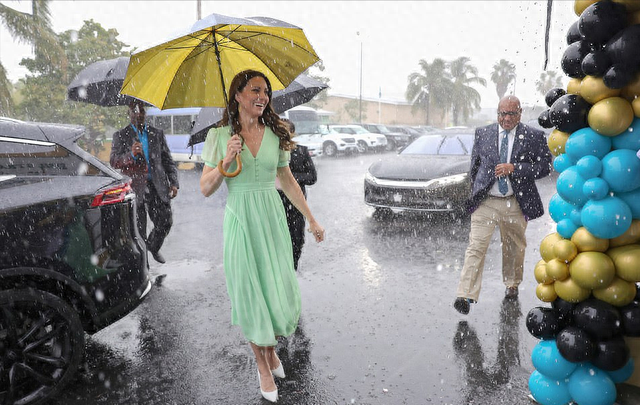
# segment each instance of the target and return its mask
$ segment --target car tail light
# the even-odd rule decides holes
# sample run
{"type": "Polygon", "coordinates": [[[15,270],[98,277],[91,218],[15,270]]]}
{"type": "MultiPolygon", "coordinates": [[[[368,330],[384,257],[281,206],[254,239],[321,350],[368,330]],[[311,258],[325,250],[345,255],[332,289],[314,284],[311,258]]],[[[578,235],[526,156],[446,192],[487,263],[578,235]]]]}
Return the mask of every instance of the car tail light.
{"type": "Polygon", "coordinates": [[[130,182],[119,184],[120,185],[113,186],[100,190],[95,196],[92,202],[91,207],[95,207],[118,203],[124,201],[132,192],[132,190],[130,182]]]}

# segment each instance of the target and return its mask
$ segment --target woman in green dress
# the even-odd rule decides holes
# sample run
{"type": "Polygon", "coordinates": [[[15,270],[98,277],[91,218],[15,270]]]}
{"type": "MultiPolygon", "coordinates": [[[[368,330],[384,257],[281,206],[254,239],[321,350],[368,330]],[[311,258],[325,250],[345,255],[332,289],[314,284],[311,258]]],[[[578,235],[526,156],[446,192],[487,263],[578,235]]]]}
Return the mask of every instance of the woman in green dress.
{"type": "Polygon", "coordinates": [[[295,147],[287,126],[271,108],[271,86],[265,75],[260,72],[250,70],[239,73],[233,80],[229,90],[229,103],[219,127],[210,129],[201,155],[205,163],[200,182],[201,192],[208,197],[218,190],[224,178],[228,189],[228,194],[223,224],[224,244],[224,269],[232,310],[231,316],[232,324],[239,325],[250,344],[256,358],[261,395],[271,402],[277,401],[277,387],[272,376],[284,378],[284,371],[275,351],[278,336],[289,336],[296,330],[300,313],[300,292],[293,265],[291,240],[282,203],[275,186],[276,175],[284,193],[308,221],[309,229],[318,243],[324,239],[324,230],[313,217],[303,195],[288,166],[289,151],[295,147]],[[237,175],[228,173],[236,170],[241,162],[241,170],[237,175]]]}

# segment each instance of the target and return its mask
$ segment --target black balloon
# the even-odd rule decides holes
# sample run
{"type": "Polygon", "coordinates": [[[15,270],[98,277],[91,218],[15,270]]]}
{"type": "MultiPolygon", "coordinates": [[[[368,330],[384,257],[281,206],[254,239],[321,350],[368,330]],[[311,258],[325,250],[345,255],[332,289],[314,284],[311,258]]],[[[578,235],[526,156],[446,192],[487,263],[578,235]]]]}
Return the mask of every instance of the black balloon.
{"type": "Polygon", "coordinates": [[[613,65],[603,76],[603,81],[606,86],[613,89],[619,89],[625,87],[628,83],[632,81],[634,77],[634,73],[627,67],[623,65],[613,65]]]}
{"type": "Polygon", "coordinates": [[[551,123],[563,132],[571,133],[577,130],[588,126],[587,120],[587,116],[590,106],[590,104],[580,96],[572,94],[566,94],[556,100],[550,108],[549,116],[551,123]]]}
{"type": "Polygon", "coordinates": [[[640,288],[638,288],[638,284],[636,282],[636,294],[634,300],[636,301],[640,301],[640,288]]]}
{"type": "Polygon", "coordinates": [[[538,118],[538,122],[541,127],[544,128],[552,128],[554,125],[551,123],[549,115],[549,109],[548,109],[541,112],[538,118]]]}
{"type": "Polygon", "coordinates": [[[550,107],[551,107],[556,100],[567,93],[566,92],[565,90],[561,88],[553,88],[547,92],[545,96],[545,102],[549,108],[550,107]]]}
{"type": "Polygon", "coordinates": [[[626,26],[626,9],[623,5],[610,1],[598,1],[588,7],[582,12],[578,21],[578,25],[579,31],[585,41],[597,45],[604,44],[612,38],[617,33],[626,26]]]}
{"type": "Polygon", "coordinates": [[[559,313],[552,308],[542,307],[534,307],[529,312],[526,319],[526,325],[529,332],[535,337],[541,339],[549,339],[555,337],[562,328],[564,326],[559,318],[559,313]]]}
{"type": "Polygon", "coordinates": [[[630,351],[623,338],[621,337],[617,337],[607,340],[602,340],[597,343],[596,356],[591,360],[592,364],[601,369],[608,371],[614,371],[619,369],[626,365],[630,357],[630,351]]]}
{"type": "Polygon", "coordinates": [[[621,332],[621,316],[617,308],[612,305],[594,298],[590,298],[577,304],[573,312],[574,325],[584,330],[592,336],[599,340],[610,339],[621,332]]]}
{"type": "Polygon", "coordinates": [[[569,45],[582,39],[582,35],[580,33],[578,25],[579,20],[576,20],[569,28],[567,32],[566,41],[567,39],[567,45],[569,45]]]}
{"type": "Polygon", "coordinates": [[[565,301],[559,297],[551,303],[552,307],[559,313],[561,319],[568,325],[573,322],[573,311],[576,304],[565,301]]]}
{"type": "Polygon", "coordinates": [[[603,76],[610,66],[611,62],[608,56],[604,50],[598,50],[590,53],[586,55],[582,62],[581,66],[583,73],[587,75],[600,77],[603,76]]]}
{"type": "Polygon", "coordinates": [[[581,64],[584,58],[590,51],[588,44],[584,41],[577,41],[567,47],[561,59],[561,66],[565,74],[573,78],[583,78],[585,75],[582,70],[581,64]]]}
{"type": "Polygon", "coordinates": [[[621,315],[622,321],[622,332],[625,336],[634,337],[640,337],[640,302],[636,299],[631,303],[619,309],[621,315]]]}
{"type": "Polygon", "coordinates": [[[556,336],[556,345],[561,355],[567,360],[571,362],[577,363],[590,360],[594,358],[596,353],[596,346],[593,340],[586,331],[574,326],[567,326],[556,336]]]}

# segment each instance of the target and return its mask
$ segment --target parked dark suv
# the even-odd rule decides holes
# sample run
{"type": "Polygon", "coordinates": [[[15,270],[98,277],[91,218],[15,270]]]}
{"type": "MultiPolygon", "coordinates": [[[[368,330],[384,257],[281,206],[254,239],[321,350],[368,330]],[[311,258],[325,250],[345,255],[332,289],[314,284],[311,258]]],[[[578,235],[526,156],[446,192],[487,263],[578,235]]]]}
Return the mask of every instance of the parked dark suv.
{"type": "Polygon", "coordinates": [[[83,357],[85,332],[94,333],[118,320],[136,307],[151,289],[145,246],[137,232],[135,202],[129,179],[111,169],[76,145],[76,141],[83,133],[84,127],[30,123],[0,118],[0,404],[40,404],[57,394],[74,375],[83,357]]]}
{"type": "Polygon", "coordinates": [[[362,124],[362,126],[370,132],[384,135],[387,139],[387,143],[386,148],[387,151],[394,151],[409,144],[412,141],[411,136],[400,132],[390,130],[388,127],[382,124],[362,124]]]}

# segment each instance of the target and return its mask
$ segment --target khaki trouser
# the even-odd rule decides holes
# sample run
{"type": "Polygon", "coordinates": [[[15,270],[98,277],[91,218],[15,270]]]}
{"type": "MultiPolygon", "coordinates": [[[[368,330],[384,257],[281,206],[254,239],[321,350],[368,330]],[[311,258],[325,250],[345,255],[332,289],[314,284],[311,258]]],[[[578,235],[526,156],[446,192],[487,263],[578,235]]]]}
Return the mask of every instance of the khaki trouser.
{"type": "Polygon", "coordinates": [[[523,269],[526,244],[525,234],[527,223],[514,196],[501,198],[488,196],[471,215],[471,226],[468,245],[465,255],[465,259],[456,296],[473,299],[477,301],[480,294],[485,259],[486,253],[494,231],[497,225],[500,231],[502,246],[502,266],[503,282],[508,287],[517,287],[523,279],[523,269]]]}

